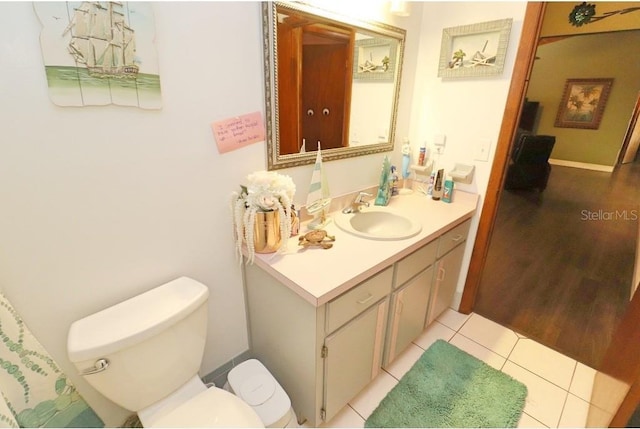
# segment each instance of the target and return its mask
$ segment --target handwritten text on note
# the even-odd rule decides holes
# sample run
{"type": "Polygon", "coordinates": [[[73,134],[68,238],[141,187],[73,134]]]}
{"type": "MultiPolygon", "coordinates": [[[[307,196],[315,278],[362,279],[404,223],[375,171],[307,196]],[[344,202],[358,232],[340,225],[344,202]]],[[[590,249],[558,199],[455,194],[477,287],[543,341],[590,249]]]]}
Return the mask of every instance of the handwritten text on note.
{"type": "Polygon", "coordinates": [[[265,140],[265,131],[261,113],[259,111],[248,114],[211,123],[211,125],[217,144],[220,153],[224,153],[258,142],[265,140]]]}

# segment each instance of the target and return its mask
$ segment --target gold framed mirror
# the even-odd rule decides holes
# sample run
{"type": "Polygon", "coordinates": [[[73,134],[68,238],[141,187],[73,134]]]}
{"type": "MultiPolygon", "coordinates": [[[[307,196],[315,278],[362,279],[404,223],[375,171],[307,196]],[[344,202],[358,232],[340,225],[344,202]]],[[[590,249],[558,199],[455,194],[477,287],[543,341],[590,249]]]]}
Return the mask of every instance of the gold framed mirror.
{"type": "Polygon", "coordinates": [[[272,170],[314,163],[319,141],[324,161],[360,156],[393,150],[406,30],[382,23],[360,20],[296,2],[264,2],[262,8],[268,169],[272,170]]]}

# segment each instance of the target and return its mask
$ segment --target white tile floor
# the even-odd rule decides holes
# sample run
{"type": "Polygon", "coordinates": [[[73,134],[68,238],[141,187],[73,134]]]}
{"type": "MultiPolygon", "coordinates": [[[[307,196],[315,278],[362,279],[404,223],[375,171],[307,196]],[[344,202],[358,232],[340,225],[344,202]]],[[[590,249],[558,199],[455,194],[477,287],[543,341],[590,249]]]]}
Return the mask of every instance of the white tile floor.
{"type": "Polygon", "coordinates": [[[522,382],[528,387],[528,395],[523,415],[518,427],[585,427],[595,370],[483,317],[476,314],[464,315],[448,309],[418,337],[389,367],[385,369],[355,398],[337,415],[322,427],[363,427],[365,421],[385,395],[390,391],[430,345],[438,339],[443,339],[522,382]]]}

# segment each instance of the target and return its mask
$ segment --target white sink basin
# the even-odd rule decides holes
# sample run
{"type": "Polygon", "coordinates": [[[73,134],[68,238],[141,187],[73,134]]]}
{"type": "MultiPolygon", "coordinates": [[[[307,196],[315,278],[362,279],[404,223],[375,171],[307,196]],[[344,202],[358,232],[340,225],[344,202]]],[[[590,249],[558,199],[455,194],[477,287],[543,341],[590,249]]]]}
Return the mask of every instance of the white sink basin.
{"type": "Polygon", "coordinates": [[[337,213],[334,217],[337,226],[345,231],[360,237],[375,240],[397,240],[409,238],[419,233],[422,229],[422,225],[404,216],[385,208],[372,207],[370,208],[363,208],[360,212],[351,214],[337,213]]]}

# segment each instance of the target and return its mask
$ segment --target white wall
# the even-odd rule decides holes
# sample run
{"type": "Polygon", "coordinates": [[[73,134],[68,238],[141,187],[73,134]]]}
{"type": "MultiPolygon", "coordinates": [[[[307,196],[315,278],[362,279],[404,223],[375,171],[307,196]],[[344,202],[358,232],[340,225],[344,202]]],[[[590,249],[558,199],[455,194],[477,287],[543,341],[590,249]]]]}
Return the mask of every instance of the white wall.
{"type": "MultiPolygon", "coordinates": [[[[158,112],[118,106],[73,108],[59,107],[50,103],[39,43],[40,26],[30,2],[1,2],[0,7],[0,110],[3,118],[0,137],[0,286],[32,330],[109,425],[117,425],[125,414],[86,385],[75,373],[66,356],[66,335],[71,322],[184,274],[205,283],[211,290],[208,344],[201,373],[206,374],[248,349],[241,271],[234,254],[229,206],[230,193],[238,188],[248,173],[266,168],[265,144],[257,144],[220,156],[209,126],[212,121],[264,109],[260,4],[251,2],[158,2],[154,6],[164,108],[158,112]]],[[[326,168],[332,192],[338,195],[376,184],[382,156],[371,156],[327,163],[326,168]]],[[[286,171],[298,186],[297,202],[305,201],[312,165],[286,171]]],[[[410,99],[406,88],[400,108],[399,135],[407,134],[410,99]]],[[[407,42],[407,78],[410,82],[418,44],[416,39],[407,42]]],[[[412,19],[419,25],[419,15],[412,19]]]]}
{"type": "MultiPolygon", "coordinates": [[[[211,288],[209,337],[201,374],[208,373],[248,348],[241,271],[233,251],[229,197],[249,172],[266,168],[265,144],[257,144],[220,156],[209,128],[210,122],[264,109],[260,5],[253,2],[159,2],[154,4],[164,108],[157,112],[117,106],[73,108],[56,107],[49,101],[38,37],[40,26],[29,2],[0,2],[0,110],[3,120],[0,135],[0,286],[33,331],[109,425],[119,424],[125,412],[102,398],[75,375],[66,355],[66,335],[70,322],[184,274],[193,277],[211,288]]],[[[408,29],[400,99],[396,147],[390,158],[400,163],[400,140],[408,135],[415,142],[431,138],[434,133],[447,133],[447,149],[442,161],[466,160],[479,136],[497,139],[525,3],[413,3],[411,17],[390,17],[368,3],[361,11],[377,11],[370,17],[408,29]],[[444,82],[436,77],[442,28],[504,17],[515,18],[505,74],[499,78],[444,82]]],[[[377,184],[383,154],[325,163],[331,192],[337,195],[377,184]]],[[[295,202],[304,203],[312,166],[285,169],[298,186],[295,202]]],[[[477,177],[470,190],[484,193],[491,163],[477,164],[477,177]]]]}
{"type": "Polygon", "coordinates": [[[49,101],[39,42],[40,26],[30,2],[0,3],[1,110],[4,124],[0,132],[0,195],[3,213],[0,219],[0,285],[38,338],[77,383],[102,416],[110,416],[112,408],[78,380],[66,358],[66,333],[72,321],[182,275],[190,276],[209,286],[211,292],[209,338],[203,370],[204,374],[248,348],[240,269],[233,253],[228,204],[230,192],[251,171],[265,168],[264,145],[256,145],[222,156],[217,151],[209,125],[211,121],[254,111],[264,111],[259,6],[254,3],[159,3],[154,5],[164,107],[158,112],[116,106],[73,108],[57,107],[49,101]]]}
{"type": "Polygon", "coordinates": [[[482,207],[494,156],[521,31],[526,2],[424,2],[423,19],[420,37],[420,45],[411,118],[410,139],[416,152],[425,139],[433,150],[434,135],[443,134],[447,137],[444,153],[438,157],[432,154],[438,168],[451,170],[456,162],[475,165],[475,177],[472,185],[456,184],[456,188],[480,194],[480,202],[476,214],[473,218],[458,288],[457,301],[461,297],[482,207]],[[495,77],[438,79],[437,74],[441,47],[442,29],[500,19],[513,18],[503,75],[495,77]],[[484,162],[474,159],[483,139],[489,139],[491,143],[488,161],[484,162]]]}

